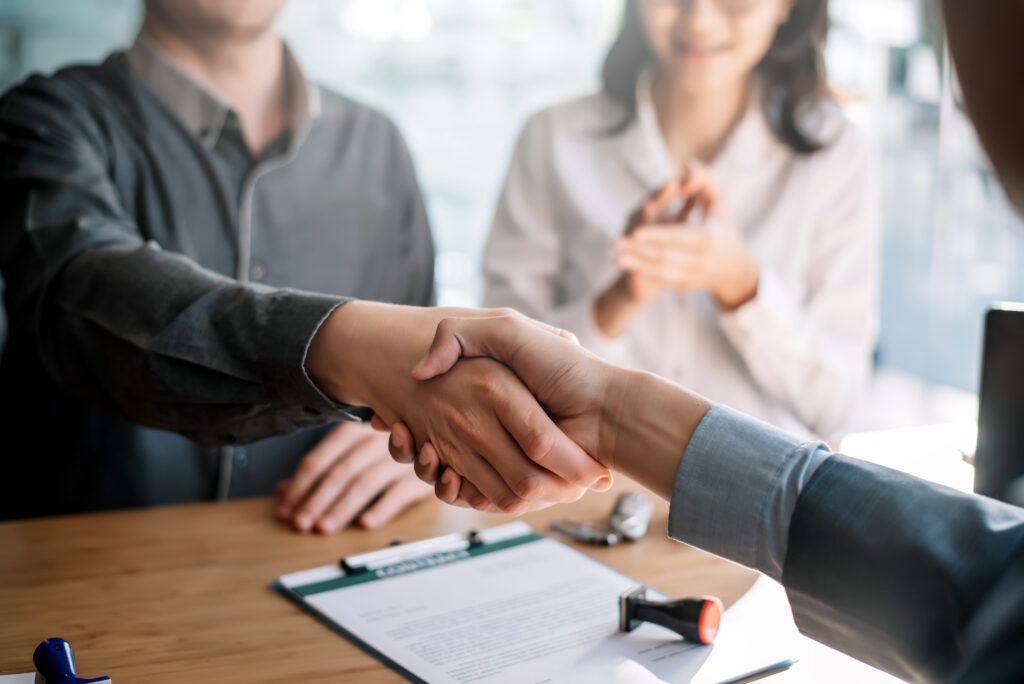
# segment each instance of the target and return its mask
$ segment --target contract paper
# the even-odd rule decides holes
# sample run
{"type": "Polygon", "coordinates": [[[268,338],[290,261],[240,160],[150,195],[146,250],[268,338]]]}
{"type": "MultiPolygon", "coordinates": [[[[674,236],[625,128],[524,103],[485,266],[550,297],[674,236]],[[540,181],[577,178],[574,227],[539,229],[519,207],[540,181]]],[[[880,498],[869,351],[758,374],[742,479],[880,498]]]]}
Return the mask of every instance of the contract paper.
{"type": "Polygon", "coordinates": [[[671,631],[648,623],[629,633],[619,633],[619,596],[638,582],[559,542],[533,533],[524,523],[499,527],[491,542],[466,551],[446,551],[348,576],[335,565],[282,577],[279,584],[345,634],[413,680],[457,684],[509,682],[528,684],[555,682],[720,682],[789,657],[777,651],[779,639],[772,639],[772,653],[759,648],[757,635],[744,636],[742,625],[731,626],[727,611],[721,633],[725,640],[709,647],[686,641],[671,631]],[[721,646],[729,641],[729,654],[721,646]]]}

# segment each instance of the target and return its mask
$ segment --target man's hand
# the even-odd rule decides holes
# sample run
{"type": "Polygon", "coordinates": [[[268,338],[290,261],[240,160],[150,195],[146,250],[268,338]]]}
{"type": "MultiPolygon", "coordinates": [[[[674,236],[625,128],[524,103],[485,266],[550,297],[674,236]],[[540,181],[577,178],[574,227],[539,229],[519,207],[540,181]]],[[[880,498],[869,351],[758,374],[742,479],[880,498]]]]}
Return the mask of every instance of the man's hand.
{"type": "Polygon", "coordinates": [[[310,345],[306,365],[311,377],[327,394],[340,402],[371,407],[386,424],[406,423],[418,444],[432,443],[443,456],[444,462],[470,478],[486,498],[504,512],[518,513],[535,507],[530,502],[563,502],[577,500],[588,486],[603,490],[610,486],[610,474],[560,431],[534,397],[506,367],[491,360],[479,359],[460,365],[451,372],[424,382],[412,378],[411,369],[426,353],[439,321],[448,316],[493,316],[503,312],[412,308],[366,302],[351,302],[338,308],[323,324],[310,345]]]}
{"type": "Polygon", "coordinates": [[[325,533],[337,531],[356,521],[365,528],[374,528],[386,523],[410,505],[428,496],[432,491],[420,481],[412,469],[391,459],[388,453],[387,437],[360,423],[341,423],[324,438],[303,460],[292,479],[279,484],[277,490],[278,505],[277,514],[280,519],[288,521],[298,530],[304,532],[314,530],[325,533]]]}
{"type": "MultiPolygon", "coordinates": [[[[669,497],[675,472],[691,435],[712,405],[707,400],[648,373],[629,371],[612,366],[575,344],[548,331],[520,314],[482,319],[447,319],[440,324],[429,354],[415,367],[414,376],[421,379],[435,378],[463,364],[462,357],[487,356],[500,360],[514,370],[565,432],[603,465],[623,472],[663,497],[669,497]]],[[[475,499],[488,496],[471,476],[443,462],[443,450],[427,443],[417,454],[400,424],[389,424],[396,435],[389,446],[396,461],[414,462],[421,479],[434,482],[438,497],[449,502],[476,505],[475,499]]],[[[387,428],[386,421],[376,420],[377,428],[387,428]]],[[[494,468],[501,469],[501,461],[491,461],[494,468]]]]}

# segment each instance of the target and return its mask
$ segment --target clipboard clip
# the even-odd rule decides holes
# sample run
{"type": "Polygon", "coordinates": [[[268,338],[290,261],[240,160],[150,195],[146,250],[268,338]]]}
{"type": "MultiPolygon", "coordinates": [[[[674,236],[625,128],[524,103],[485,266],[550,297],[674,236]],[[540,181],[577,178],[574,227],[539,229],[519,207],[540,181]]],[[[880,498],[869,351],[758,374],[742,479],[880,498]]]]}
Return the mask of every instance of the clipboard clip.
{"type": "Polygon", "coordinates": [[[351,556],[339,560],[340,568],[348,575],[357,574],[393,564],[434,554],[463,551],[484,544],[485,540],[479,531],[474,529],[464,534],[455,533],[416,542],[394,544],[379,550],[351,556]]]}

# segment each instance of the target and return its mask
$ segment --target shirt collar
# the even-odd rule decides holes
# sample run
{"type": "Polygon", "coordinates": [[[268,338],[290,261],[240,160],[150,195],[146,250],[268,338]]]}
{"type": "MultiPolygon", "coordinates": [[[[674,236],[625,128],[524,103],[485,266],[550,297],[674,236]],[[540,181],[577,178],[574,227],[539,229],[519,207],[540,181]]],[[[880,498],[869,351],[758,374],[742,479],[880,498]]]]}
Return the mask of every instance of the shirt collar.
{"type": "MultiPolygon", "coordinates": [[[[127,53],[127,60],[133,73],[175,116],[190,134],[208,148],[213,147],[219,138],[228,116],[233,110],[225,101],[189,75],[147,37],[140,34],[127,53]]],[[[289,128],[292,132],[290,148],[294,149],[305,139],[314,119],[319,116],[321,109],[319,87],[308,80],[291,50],[284,44],[284,65],[292,94],[289,110],[289,128]]]]}
{"type": "MultiPolygon", "coordinates": [[[[653,191],[676,176],[678,172],[665,143],[658,120],[652,97],[653,74],[645,70],[638,79],[636,93],[637,105],[635,118],[622,134],[622,142],[627,152],[624,157],[633,174],[647,187],[653,191]]],[[[731,133],[724,146],[710,167],[716,175],[723,175],[761,164],[777,145],[761,108],[759,95],[756,91],[752,96],[747,111],[731,133]]]]}

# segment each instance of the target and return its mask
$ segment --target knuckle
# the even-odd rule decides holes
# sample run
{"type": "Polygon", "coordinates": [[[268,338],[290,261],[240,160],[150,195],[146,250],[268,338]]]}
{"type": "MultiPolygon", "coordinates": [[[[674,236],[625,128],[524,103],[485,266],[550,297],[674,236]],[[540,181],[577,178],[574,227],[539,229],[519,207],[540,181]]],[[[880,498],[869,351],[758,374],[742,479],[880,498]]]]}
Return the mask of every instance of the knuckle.
{"type": "Polygon", "coordinates": [[[437,326],[436,333],[438,337],[446,337],[451,335],[454,331],[455,323],[454,319],[450,317],[442,318],[437,326]]]}
{"type": "Polygon", "coordinates": [[[546,484],[543,475],[532,473],[519,479],[513,486],[513,491],[518,498],[525,501],[530,500],[536,500],[542,498],[547,491],[546,484]]]}
{"type": "Polygon", "coordinates": [[[324,468],[324,457],[317,454],[313,454],[306,457],[299,466],[298,473],[303,476],[314,476],[320,473],[324,468]]]}
{"type": "Polygon", "coordinates": [[[448,421],[455,434],[474,437],[479,434],[481,427],[479,417],[473,412],[466,410],[454,410],[449,416],[448,421]]]}
{"type": "Polygon", "coordinates": [[[555,445],[555,438],[549,431],[539,428],[534,428],[533,433],[529,439],[529,444],[527,452],[527,456],[536,463],[542,463],[547,461],[553,450],[555,445]]]}
{"type": "Polygon", "coordinates": [[[529,511],[529,503],[513,494],[509,494],[496,503],[501,512],[510,515],[519,515],[529,511]]]}
{"type": "Polygon", "coordinates": [[[358,492],[376,492],[382,490],[381,479],[375,472],[364,472],[357,477],[353,482],[353,489],[358,492]]]}
{"type": "Polygon", "coordinates": [[[479,511],[487,511],[490,505],[490,503],[486,497],[479,493],[475,493],[467,496],[467,501],[472,508],[479,511]]]}

